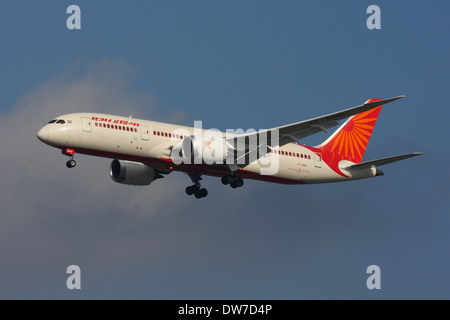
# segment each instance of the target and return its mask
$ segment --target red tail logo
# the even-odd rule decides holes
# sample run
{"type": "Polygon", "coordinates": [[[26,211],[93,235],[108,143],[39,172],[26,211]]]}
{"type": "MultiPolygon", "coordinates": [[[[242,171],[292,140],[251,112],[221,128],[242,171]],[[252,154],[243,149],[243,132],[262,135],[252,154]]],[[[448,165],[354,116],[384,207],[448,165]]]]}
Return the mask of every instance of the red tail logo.
{"type": "MultiPolygon", "coordinates": [[[[356,163],[360,163],[362,159],[382,106],[380,106],[375,108],[355,115],[351,117],[327,140],[323,143],[320,147],[324,161],[335,171],[341,174],[338,165],[341,160],[347,160],[356,163]]],[[[369,99],[366,103],[378,101],[382,99],[369,99]]]]}

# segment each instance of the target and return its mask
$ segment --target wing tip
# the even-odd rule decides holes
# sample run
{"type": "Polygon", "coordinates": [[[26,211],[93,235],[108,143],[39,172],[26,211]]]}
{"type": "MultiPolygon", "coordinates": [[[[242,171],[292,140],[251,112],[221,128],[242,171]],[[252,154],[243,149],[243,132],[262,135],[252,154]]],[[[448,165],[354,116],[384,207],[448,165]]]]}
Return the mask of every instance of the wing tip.
{"type": "Polygon", "coordinates": [[[399,95],[401,96],[394,97],[390,99],[386,99],[388,100],[393,101],[403,98],[407,97],[404,95],[399,95]]]}
{"type": "Polygon", "coordinates": [[[383,104],[387,103],[392,102],[399,99],[407,97],[405,95],[401,95],[399,96],[398,96],[386,99],[371,99],[367,100],[364,104],[377,103],[381,101],[383,104]]]}

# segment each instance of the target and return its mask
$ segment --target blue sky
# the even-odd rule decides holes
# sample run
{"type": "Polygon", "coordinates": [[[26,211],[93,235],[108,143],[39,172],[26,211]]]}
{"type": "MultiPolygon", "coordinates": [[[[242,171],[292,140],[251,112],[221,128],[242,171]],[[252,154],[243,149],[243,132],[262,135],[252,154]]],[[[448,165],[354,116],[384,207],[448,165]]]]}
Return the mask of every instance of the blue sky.
{"type": "MultiPolygon", "coordinates": [[[[444,160],[450,155],[444,139],[448,137],[449,39],[448,1],[339,1],[186,1],[5,1],[0,4],[0,81],[1,93],[0,114],[1,152],[0,197],[4,210],[0,218],[0,297],[5,299],[102,298],[177,299],[450,299],[450,258],[448,254],[450,222],[448,197],[450,172],[444,160]],[[78,156],[76,171],[68,171],[59,152],[39,142],[34,135],[45,122],[60,114],[82,111],[106,112],[190,125],[202,119],[204,128],[267,128],[302,120],[360,104],[370,98],[386,98],[404,94],[406,98],[384,106],[363,159],[367,160],[416,151],[424,152],[423,156],[383,167],[384,177],[346,183],[305,186],[288,186],[249,181],[238,191],[223,187],[218,179],[204,178],[210,196],[199,201],[183,193],[190,180],[182,174],[173,174],[147,187],[137,188],[114,184],[108,176],[109,160],[78,156]],[[78,264],[82,272],[82,289],[75,292],[65,288],[67,265],[78,264]],[[366,289],[366,268],[373,263],[381,267],[382,290],[366,289]],[[66,29],[66,8],[73,3],[81,7],[81,30],[66,29]],[[381,7],[381,30],[366,29],[367,7],[373,3],[381,7]]],[[[321,133],[302,142],[315,145],[328,137],[321,133]]]]}

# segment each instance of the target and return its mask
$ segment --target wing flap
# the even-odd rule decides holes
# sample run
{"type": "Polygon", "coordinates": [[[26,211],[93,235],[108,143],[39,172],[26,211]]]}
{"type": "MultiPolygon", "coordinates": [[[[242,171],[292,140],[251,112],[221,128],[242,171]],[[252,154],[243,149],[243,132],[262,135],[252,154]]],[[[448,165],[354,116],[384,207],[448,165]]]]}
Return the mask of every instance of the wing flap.
{"type": "Polygon", "coordinates": [[[280,146],[282,146],[288,143],[293,142],[297,142],[301,139],[319,132],[323,131],[327,133],[328,133],[326,129],[327,129],[331,128],[339,124],[337,121],[333,120],[319,125],[310,125],[310,127],[301,131],[296,132],[291,134],[284,134],[280,135],[280,146]]]}

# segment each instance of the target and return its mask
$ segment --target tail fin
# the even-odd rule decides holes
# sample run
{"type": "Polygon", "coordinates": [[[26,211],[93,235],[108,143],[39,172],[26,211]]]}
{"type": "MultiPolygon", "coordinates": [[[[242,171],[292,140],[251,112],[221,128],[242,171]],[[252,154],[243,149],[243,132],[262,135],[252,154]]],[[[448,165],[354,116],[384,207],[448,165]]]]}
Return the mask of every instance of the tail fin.
{"type": "MultiPolygon", "coordinates": [[[[375,108],[355,115],[351,117],[323,143],[317,147],[322,151],[324,158],[328,158],[328,163],[333,163],[337,164],[342,160],[347,160],[356,163],[360,163],[363,157],[366,148],[377,120],[380,111],[383,106],[380,106],[375,108]]],[[[382,99],[370,99],[366,103],[379,101],[382,99]]]]}

